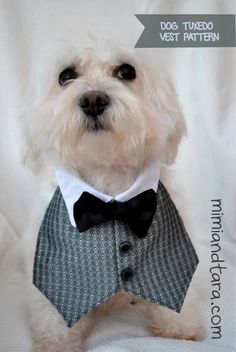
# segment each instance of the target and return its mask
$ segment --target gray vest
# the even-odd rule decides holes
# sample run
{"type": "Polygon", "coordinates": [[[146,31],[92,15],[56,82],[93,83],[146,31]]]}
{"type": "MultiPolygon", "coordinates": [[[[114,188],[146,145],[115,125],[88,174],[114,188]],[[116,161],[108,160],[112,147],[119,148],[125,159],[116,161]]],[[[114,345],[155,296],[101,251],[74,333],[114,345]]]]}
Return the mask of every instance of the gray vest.
{"type": "Polygon", "coordinates": [[[140,239],[132,233],[125,222],[114,220],[93,227],[82,233],[76,228],[71,225],[65,203],[59,188],[58,187],[47,209],[40,228],[37,243],[33,273],[33,283],[51,302],[63,317],[69,327],[73,326],[78,320],[94,308],[104,302],[117,292],[123,290],[131,293],[143,299],[160,304],[178,312],[180,312],[186,293],[198,263],[198,258],[176,208],[163,184],[160,181],[157,193],[157,209],[151,226],[146,237],[140,239]]]}

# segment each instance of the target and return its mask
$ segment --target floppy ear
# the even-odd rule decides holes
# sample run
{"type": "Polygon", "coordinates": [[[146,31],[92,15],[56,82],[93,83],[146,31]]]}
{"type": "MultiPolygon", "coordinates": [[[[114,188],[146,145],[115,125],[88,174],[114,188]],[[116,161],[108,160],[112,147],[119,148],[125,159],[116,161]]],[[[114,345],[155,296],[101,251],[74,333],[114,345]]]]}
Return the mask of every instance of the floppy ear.
{"type": "Polygon", "coordinates": [[[23,163],[34,172],[39,172],[44,164],[45,162],[45,154],[43,150],[44,146],[43,142],[40,139],[40,128],[42,132],[43,127],[41,123],[44,112],[42,112],[41,107],[44,101],[48,95],[53,84],[57,73],[59,63],[55,64],[55,57],[52,53],[52,49],[46,51],[44,46],[37,48],[36,56],[32,53],[27,79],[28,79],[25,93],[23,97],[23,105],[20,117],[20,126],[24,143],[22,155],[23,163]]]}
{"type": "Polygon", "coordinates": [[[25,145],[23,152],[23,164],[25,165],[35,173],[38,173],[41,169],[43,165],[43,162],[40,154],[36,149],[29,146],[30,145],[25,145]]]}
{"type": "Polygon", "coordinates": [[[163,150],[162,159],[163,163],[172,164],[175,160],[178,150],[179,145],[183,137],[187,134],[187,130],[182,111],[179,104],[175,90],[173,89],[166,98],[169,99],[170,103],[167,107],[166,110],[168,109],[169,118],[171,119],[171,127],[166,141],[166,145],[163,150]],[[170,104],[172,104],[172,108],[170,111],[170,104]]]}
{"type": "Polygon", "coordinates": [[[182,138],[186,133],[186,127],[182,112],[177,96],[176,92],[172,83],[166,73],[161,69],[157,70],[156,67],[147,80],[150,81],[145,83],[149,85],[149,92],[147,92],[151,101],[158,123],[160,131],[161,136],[158,138],[163,138],[161,147],[161,151],[160,155],[161,159],[164,164],[172,164],[176,157],[178,151],[178,147],[180,142],[182,138]]]}
{"type": "Polygon", "coordinates": [[[21,129],[24,141],[22,153],[22,160],[24,165],[25,165],[35,173],[37,173],[41,170],[43,163],[43,161],[42,154],[38,145],[37,144],[37,139],[34,130],[30,127],[35,127],[33,126],[32,126],[33,120],[32,116],[34,115],[35,111],[33,111],[33,109],[28,108],[24,110],[20,117],[21,119],[21,129]]]}

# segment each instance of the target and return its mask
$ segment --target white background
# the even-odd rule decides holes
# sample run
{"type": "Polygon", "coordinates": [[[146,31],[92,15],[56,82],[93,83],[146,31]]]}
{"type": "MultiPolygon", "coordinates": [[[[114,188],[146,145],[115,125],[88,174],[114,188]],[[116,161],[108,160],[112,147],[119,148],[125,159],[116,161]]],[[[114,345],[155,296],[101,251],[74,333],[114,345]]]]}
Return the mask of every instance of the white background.
{"type": "MultiPolygon", "coordinates": [[[[235,300],[235,165],[235,48],[180,48],[178,49],[151,49],[150,54],[156,60],[160,60],[173,77],[184,112],[188,128],[188,137],[184,140],[176,163],[172,168],[172,177],[181,197],[175,198],[200,258],[200,264],[193,282],[202,298],[201,306],[209,336],[203,343],[197,343],[148,337],[147,332],[140,326],[129,326],[124,316],[117,321],[109,322],[104,321],[91,336],[89,344],[91,350],[98,352],[155,351],[165,352],[176,351],[182,352],[197,351],[236,351],[235,300]],[[224,230],[221,242],[221,254],[228,268],[222,275],[221,306],[222,339],[218,340],[211,340],[210,305],[210,223],[211,200],[215,198],[221,198],[224,210],[224,230]]],[[[31,344],[25,307],[24,276],[20,265],[17,260],[17,245],[22,235],[29,217],[33,199],[37,199],[41,180],[22,167],[21,160],[22,143],[19,128],[19,117],[28,81],[28,72],[35,56],[43,52],[43,44],[58,38],[65,33],[72,33],[75,43],[81,44],[85,39],[88,32],[120,40],[123,45],[134,46],[143,29],[141,23],[134,17],[134,13],[199,14],[220,14],[235,13],[234,1],[206,0],[147,1],[61,0],[40,1],[32,0],[1,0],[0,5],[0,163],[0,335],[0,352],[29,352],[31,344]]]]}

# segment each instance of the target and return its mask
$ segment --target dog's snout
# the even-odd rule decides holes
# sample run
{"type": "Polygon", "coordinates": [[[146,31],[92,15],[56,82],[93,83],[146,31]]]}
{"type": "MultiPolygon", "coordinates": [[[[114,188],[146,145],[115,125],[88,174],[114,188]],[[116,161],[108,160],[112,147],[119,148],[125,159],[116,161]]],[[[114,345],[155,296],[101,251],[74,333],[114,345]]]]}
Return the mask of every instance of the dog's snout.
{"type": "Polygon", "coordinates": [[[105,94],[103,92],[97,91],[91,91],[84,93],[80,100],[79,104],[82,109],[86,115],[91,115],[89,116],[95,117],[102,113],[105,109],[109,103],[109,97],[105,94]]]}

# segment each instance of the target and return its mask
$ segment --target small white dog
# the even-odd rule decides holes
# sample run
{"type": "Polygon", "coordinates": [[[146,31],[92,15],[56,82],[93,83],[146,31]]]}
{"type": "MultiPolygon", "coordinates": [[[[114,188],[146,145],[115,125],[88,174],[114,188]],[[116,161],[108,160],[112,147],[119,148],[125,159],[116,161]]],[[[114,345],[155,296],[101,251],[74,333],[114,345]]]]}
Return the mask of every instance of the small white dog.
{"type": "MultiPolygon", "coordinates": [[[[84,48],[56,63],[47,61],[39,78],[33,76],[34,86],[30,104],[24,117],[24,124],[28,146],[26,161],[34,168],[41,164],[46,164],[63,169],[91,185],[99,191],[114,196],[128,189],[152,160],[157,158],[163,164],[171,164],[175,159],[178,147],[185,130],[185,125],[174,89],[163,72],[159,72],[149,65],[141,52],[119,51],[109,48],[84,48]]],[[[36,213],[25,238],[24,247],[26,251],[26,265],[29,281],[29,290],[30,320],[36,344],[36,351],[69,352],[81,351],[85,346],[85,339],[94,324],[105,315],[129,307],[140,314],[152,335],[183,339],[200,340],[203,336],[196,309],[191,305],[192,299],[187,298],[180,314],[159,305],[145,301],[122,291],[88,314],[71,328],[68,328],[60,315],[52,305],[32,284],[33,263],[37,237],[41,221],[55,188],[55,182],[46,182],[50,184],[50,191],[46,190],[44,200],[38,200],[40,209],[36,213]]]]}

